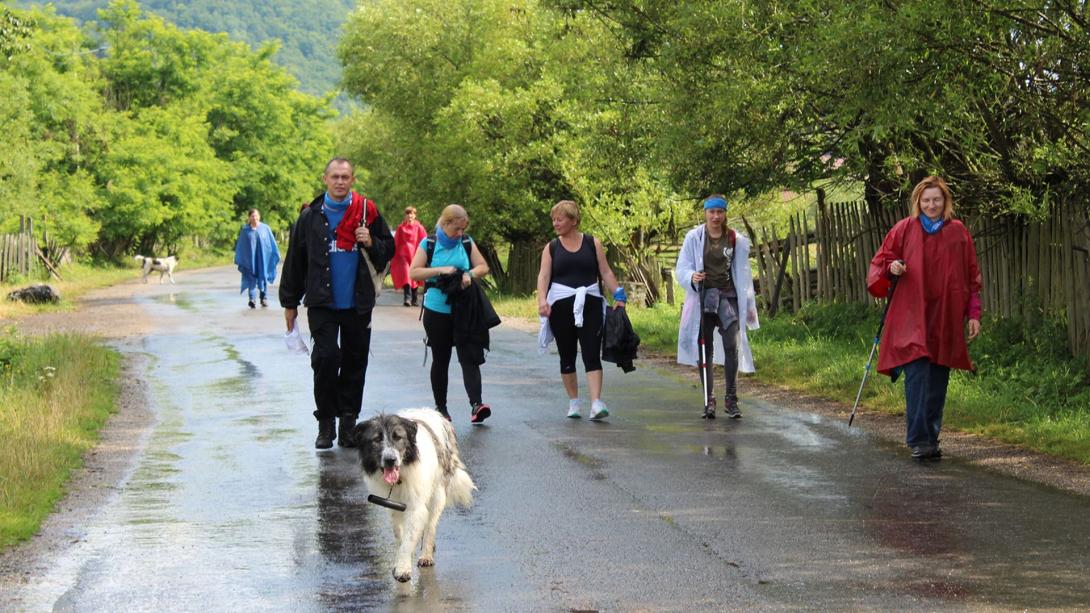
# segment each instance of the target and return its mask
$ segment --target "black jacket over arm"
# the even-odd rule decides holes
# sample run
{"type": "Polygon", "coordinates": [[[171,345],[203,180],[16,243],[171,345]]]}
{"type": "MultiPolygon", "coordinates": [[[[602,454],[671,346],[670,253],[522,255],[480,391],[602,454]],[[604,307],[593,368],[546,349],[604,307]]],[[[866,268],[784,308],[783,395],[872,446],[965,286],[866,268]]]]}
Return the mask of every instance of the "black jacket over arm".
{"type": "Polygon", "coordinates": [[[640,343],[640,338],[633,328],[629,319],[625,308],[608,307],[604,327],[602,352],[601,359],[616,364],[626,373],[636,370],[633,362],[637,357],[637,350],[640,343]]]}
{"type": "MultiPolygon", "coordinates": [[[[279,292],[280,303],[283,308],[297,308],[301,303],[307,307],[330,307],[332,303],[331,274],[329,260],[329,222],[321,210],[325,195],[320,195],[302,212],[291,230],[287,254],[284,261],[279,292]]],[[[372,239],[371,247],[356,246],[359,251],[366,250],[377,270],[383,270],[395,252],[393,236],[380,213],[367,227],[372,239]]],[[[362,315],[370,313],[375,303],[375,296],[367,265],[361,259],[355,281],[355,302],[357,311],[362,315]]]]}

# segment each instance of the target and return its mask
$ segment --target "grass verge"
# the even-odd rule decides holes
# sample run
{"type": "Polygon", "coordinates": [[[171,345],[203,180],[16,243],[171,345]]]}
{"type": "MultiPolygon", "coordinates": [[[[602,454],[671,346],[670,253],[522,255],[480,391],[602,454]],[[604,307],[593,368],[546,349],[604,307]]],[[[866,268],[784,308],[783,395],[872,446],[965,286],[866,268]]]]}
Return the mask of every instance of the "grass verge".
{"type": "Polygon", "coordinates": [[[37,338],[18,337],[10,327],[0,332],[0,438],[4,443],[0,448],[0,547],[5,547],[30,537],[64,494],[64,487],[72,471],[82,464],[82,455],[97,442],[99,430],[115,408],[118,394],[119,355],[84,335],[60,334],[37,338]]]}
{"type": "MultiPolygon", "coordinates": [[[[1043,318],[1030,322],[985,318],[982,335],[969,348],[978,373],[952,371],[944,418],[944,427],[974,433],[1090,465],[1090,381],[1083,363],[1068,355],[1065,330],[1060,324],[1043,318]]],[[[848,404],[854,401],[877,326],[879,310],[861,305],[811,304],[798,313],[762,319],[761,328],[749,335],[759,380],[848,404]]],[[[630,308],[629,315],[644,347],[659,355],[675,355],[680,307],[660,304],[652,308],[630,308]]],[[[861,407],[893,414],[904,414],[904,392],[900,379],[895,385],[886,376],[871,375],[864,391],[861,407]]],[[[535,299],[499,297],[494,303],[501,316],[536,316],[535,299]]]]}

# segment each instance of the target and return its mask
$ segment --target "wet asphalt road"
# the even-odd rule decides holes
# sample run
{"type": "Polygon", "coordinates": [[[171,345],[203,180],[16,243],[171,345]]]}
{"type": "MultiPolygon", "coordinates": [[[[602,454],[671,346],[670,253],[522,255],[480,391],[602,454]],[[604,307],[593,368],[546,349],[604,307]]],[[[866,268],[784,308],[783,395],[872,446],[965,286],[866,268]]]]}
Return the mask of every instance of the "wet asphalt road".
{"type": "MultiPolygon", "coordinates": [[[[435,568],[415,570],[411,584],[392,580],[393,545],[386,511],[367,503],[354,450],[314,451],[310,361],[283,349],[281,309],[249,310],[237,292],[237,275],[230,268],[179,274],[177,287],[151,285],[138,300],[157,323],[159,332],[123,349],[148,355],[150,399],[156,419],[133,469],[110,502],[71,536],[75,543],[17,598],[27,611],[323,611],[327,610],[480,611],[828,609],[975,610],[1090,607],[1090,499],[997,475],[951,460],[925,465],[912,463],[902,448],[882,443],[837,421],[743,397],[744,419],[702,422],[695,383],[643,368],[626,375],[607,363],[606,398],[614,415],[605,423],[569,420],[555,355],[537,356],[535,335],[505,327],[494,332],[492,352],[483,370],[485,398],[495,410],[484,426],[471,426],[457,367],[452,365],[450,405],[464,460],[480,489],[472,511],[448,509],[440,524],[435,568]]],[[[431,404],[417,311],[401,307],[398,294],[386,292],[377,311],[363,415],[431,404]]]]}

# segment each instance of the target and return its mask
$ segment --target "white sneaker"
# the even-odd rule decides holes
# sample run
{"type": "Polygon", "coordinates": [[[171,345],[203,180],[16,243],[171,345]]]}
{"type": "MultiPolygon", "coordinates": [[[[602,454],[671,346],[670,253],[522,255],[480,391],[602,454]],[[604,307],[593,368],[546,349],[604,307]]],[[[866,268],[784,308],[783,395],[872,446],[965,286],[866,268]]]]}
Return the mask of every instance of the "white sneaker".
{"type": "Polygon", "coordinates": [[[577,419],[581,418],[581,409],[582,407],[580,399],[571,399],[569,402],[569,409],[566,416],[569,418],[577,419]]]}
{"type": "Polygon", "coordinates": [[[592,409],[590,417],[591,420],[599,420],[608,417],[609,413],[608,409],[605,404],[605,403],[600,400],[595,400],[592,404],[592,409]]]}

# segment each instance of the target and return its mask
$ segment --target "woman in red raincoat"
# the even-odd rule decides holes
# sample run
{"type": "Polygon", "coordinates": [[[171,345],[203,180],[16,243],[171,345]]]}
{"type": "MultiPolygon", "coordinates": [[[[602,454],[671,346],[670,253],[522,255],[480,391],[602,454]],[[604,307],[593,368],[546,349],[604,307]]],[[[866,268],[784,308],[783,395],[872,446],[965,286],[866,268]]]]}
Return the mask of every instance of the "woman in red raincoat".
{"type": "Polygon", "coordinates": [[[939,439],[950,369],[973,370],[966,345],[966,320],[969,341],[979,335],[981,308],[981,275],[973,242],[966,227],[954,218],[951,191],[943,179],[932,176],[924,179],[912,191],[909,216],[893,226],[871,262],[868,277],[868,291],[876,297],[887,297],[894,277],[898,278],[881,339],[877,372],[895,377],[903,372],[905,377],[907,443],[913,458],[938,460],[941,456],[939,439]]]}
{"type": "Polygon", "coordinates": [[[422,283],[410,279],[408,273],[410,265],[419,245],[427,236],[427,231],[416,219],[417,211],[415,207],[409,206],[404,209],[404,216],[403,220],[394,233],[395,253],[391,263],[390,271],[395,288],[402,288],[404,295],[403,305],[407,307],[418,305],[417,289],[422,283]]]}

